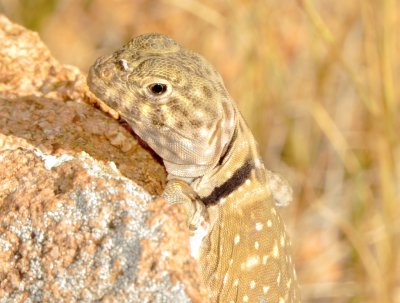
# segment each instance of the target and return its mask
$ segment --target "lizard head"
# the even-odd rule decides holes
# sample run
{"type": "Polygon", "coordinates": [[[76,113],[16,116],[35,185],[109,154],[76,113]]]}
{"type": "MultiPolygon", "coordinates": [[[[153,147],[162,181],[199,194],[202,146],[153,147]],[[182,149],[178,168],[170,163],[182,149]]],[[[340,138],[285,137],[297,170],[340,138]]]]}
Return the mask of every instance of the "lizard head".
{"type": "Polygon", "coordinates": [[[88,80],[89,87],[99,98],[116,111],[151,148],[163,158],[168,172],[174,176],[192,178],[200,176],[215,167],[231,139],[236,125],[236,108],[225,88],[221,77],[205,59],[196,53],[181,48],[172,38],[159,34],[147,34],[135,38],[109,56],[100,57],[90,69],[88,80]]]}

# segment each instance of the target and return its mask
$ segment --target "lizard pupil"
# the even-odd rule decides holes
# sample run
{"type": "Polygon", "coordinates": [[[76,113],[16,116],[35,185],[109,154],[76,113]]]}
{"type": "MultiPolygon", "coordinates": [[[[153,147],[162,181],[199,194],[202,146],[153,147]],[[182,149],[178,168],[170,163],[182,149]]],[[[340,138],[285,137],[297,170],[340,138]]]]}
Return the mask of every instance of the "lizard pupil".
{"type": "Polygon", "coordinates": [[[167,86],[166,84],[158,83],[154,83],[149,86],[150,91],[155,95],[160,95],[164,94],[167,90],[167,86]]]}

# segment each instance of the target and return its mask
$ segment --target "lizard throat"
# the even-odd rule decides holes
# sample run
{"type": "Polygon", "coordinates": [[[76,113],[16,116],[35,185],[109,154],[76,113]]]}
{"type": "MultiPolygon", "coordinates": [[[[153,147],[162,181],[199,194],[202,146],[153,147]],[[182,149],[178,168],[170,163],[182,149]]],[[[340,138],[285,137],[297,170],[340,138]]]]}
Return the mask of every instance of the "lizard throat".
{"type": "Polygon", "coordinates": [[[232,137],[230,141],[225,149],[225,150],[219,160],[218,163],[219,167],[221,164],[222,166],[225,161],[233,146],[235,141],[236,141],[237,137],[237,129],[236,127],[233,133],[232,137]]]}

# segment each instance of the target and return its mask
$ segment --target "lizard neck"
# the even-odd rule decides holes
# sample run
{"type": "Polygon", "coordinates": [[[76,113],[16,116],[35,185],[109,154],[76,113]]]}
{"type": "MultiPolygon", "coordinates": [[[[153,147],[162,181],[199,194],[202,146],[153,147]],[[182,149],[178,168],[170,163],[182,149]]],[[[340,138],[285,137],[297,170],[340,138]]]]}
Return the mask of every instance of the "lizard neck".
{"type": "Polygon", "coordinates": [[[259,154],[255,140],[244,120],[238,111],[237,113],[237,121],[231,141],[227,146],[218,163],[213,169],[200,178],[196,179],[191,185],[201,198],[203,202],[207,207],[218,204],[219,202],[234,191],[248,180],[251,179],[265,185],[266,181],[264,166],[259,154]]]}

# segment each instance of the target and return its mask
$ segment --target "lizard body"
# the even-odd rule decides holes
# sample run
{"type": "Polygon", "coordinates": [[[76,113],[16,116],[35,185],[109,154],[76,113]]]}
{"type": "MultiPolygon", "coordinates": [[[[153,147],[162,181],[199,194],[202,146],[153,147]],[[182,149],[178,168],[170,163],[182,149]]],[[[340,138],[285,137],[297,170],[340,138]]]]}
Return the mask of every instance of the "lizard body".
{"type": "Polygon", "coordinates": [[[209,290],[211,301],[222,303],[251,302],[300,302],[296,276],[290,253],[290,243],[283,223],[275,207],[274,198],[278,206],[284,206],[291,201],[291,189],[284,180],[264,168],[255,140],[232,99],[227,92],[220,76],[204,58],[193,52],[183,49],[172,39],[160,34],[149,34],[137,37],[109,56],[99,58],[90,70],[88,78],[89,87],[100,99],[117,112],[148,145],[162,158],[168,174],[168,182],[162,196],[170,203],[181,203],[186,209],[189,226],[194,230],[192,253],[200,263],[204,281],[209,290]]]}

